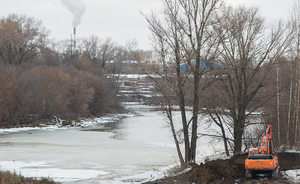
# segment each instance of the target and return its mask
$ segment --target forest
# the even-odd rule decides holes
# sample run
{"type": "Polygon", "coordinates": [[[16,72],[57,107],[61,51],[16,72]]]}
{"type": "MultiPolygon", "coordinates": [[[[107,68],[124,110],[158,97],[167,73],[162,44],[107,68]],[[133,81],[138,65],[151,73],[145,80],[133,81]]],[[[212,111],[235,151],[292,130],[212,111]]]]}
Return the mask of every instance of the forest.
{"type": "Polygon", "coordinates": [[[106,76],[115,72],[119,67],[109,61],[125,59],[126,51],[123,47],[117,45],[109,38],[102,40],[95,36],[84,39],[78,39],[76,49],[69,40],[57,41],[56,42],[49,39],[47,29],[36,19],[29,17],[12,14],[7,17],[0,18],[0,123],[2,127],[11,127],[24,124],[31,124],[42,119],[49,120],[68,119],[72,120],[81,117],[97,116],[103,113],[120,111],[121,107],[119,101],[116,95],[117,90],[116,81],[112,78],[106,76]]]}

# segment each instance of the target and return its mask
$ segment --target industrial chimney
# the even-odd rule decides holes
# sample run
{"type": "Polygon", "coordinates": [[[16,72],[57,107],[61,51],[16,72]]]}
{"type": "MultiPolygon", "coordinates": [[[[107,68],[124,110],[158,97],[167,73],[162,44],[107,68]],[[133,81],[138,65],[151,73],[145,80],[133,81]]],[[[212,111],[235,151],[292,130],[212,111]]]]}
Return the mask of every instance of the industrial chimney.
{"type": "Polygon", "coordinates": [[[76,27],[74,27],[73,30],[73,45],[75,51],[76,48],[76,27]]]}

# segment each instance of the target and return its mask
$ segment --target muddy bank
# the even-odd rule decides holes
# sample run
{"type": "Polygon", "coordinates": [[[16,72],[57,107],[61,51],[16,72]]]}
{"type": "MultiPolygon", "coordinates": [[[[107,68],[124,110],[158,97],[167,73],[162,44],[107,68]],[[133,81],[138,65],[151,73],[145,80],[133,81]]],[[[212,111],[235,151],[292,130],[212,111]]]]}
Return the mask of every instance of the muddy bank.
{"type": "Polygon", "coordinates": [[[119,114],[123,114],[132,113],[131,111],[127,110],[122,106],[122,107],[116,109],[112,109],[109,111],[104,113],[100,113],[97,115],[88,115],[77,117],[79,116],[57,116],[49,114],[47,115],[42,116],[36,115],[29,115],[22,117],[16,117],[4,120],[5,119],[0,119],[0,128],[12,128],[33,127],[43,127],[43,126],[60,124],[63,126],[72,126],[72,122],[78,122],[85,119],[92,119],[101,117],[105,117],[108,114],[115,114],[115,115],[119,114]]]}
{"type": "MultiPolygon", "coordinates": [[[[227,184],[242,183],[246,184],[259,183],[263,184],[274,183],[293,183],[282,177],[276,180],[270,180],[266,178],[261,178],[254,180],[246,180],[245,175],[244,162],[248,154],[243,154],[245,155],[236,156],[230,159],[224,160],[216,160],[210,161],[205,164],[202,164],[193,166],[191,170],[185,173],[174,177],[170,177],[153,182],[149,182],[144,184],[191,184],[189,183],[198,184],[227,184]]],[[[283,171],[296,169],[300,169],[300,153],[279,153],[279,159],[280,171],[283,171]]]]}

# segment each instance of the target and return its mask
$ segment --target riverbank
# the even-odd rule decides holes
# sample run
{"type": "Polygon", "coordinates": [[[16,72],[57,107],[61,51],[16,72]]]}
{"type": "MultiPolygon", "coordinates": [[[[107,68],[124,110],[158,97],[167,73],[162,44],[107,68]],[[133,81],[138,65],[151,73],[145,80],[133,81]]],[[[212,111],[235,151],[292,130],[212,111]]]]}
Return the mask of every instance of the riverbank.
{"type": "Polygon", "coordinates": [[[22,176],[15,173],[11,173],[7,171],[0,171],[0,184],[61,184],[56,182],[55,182],[50,179],[46,178],[39,179],[33,178],[26,178],[22,176]]]}
{"type": "Polygon", "coordinates": [[[234,183],[239,184],[250,184],[259,183],[268,184],[275,183],[280,184],[278,183],[292,184],[300,182],[300,177],[297,173],[300,168],[300,153],[296,152],[282,152],[278,154],[279,158],[280,171],[281,175],[278,179],[258,178],[259,179],[246,180],[245,175],[245,168],[244,164],[247,154],[231,157],[233,158],[222,160],[214,160],[206,162],[205,164],[195,165],[190,169],[187,172],[181,173],[175,176],[167,177],[151,182],[143,183],[146,184],[180,184],[191,183],[200,184],[204,183],[215,184],[230,184],[234,183]]]}
{"type": "Polygon", "coordinates": [[[108,117],[121,114],[126,114],[131,113],[125,109],[123,105],[119,105],[121,106],[117,109],[112,109],[108,112],[99,114],[100,115],[86,116],[78,117],[72,116],[60,117],[53,115],[48,115],[43,117],[36,115],[27,115],[26,117],[22,117],[11,119],[8,121],[0,121],[0,129],[7,129],[35,127],[57,126],[63,127],[64,126],[77,126],[73,123],[76,123],[91,119],[94,119],[104,117],[104,118],[108,116],[108,117]]]}
{"type": "Polygon", "coordinates": [[[83,118],[70,121],[72,122],[67,123],[63,120],[56,122],[58,123],[52,122],[43,122],[32,124],[20,124],[16,126],[8,128],[6,127],[0,127],[0,135],[4,135],[7,134],[24,132],[33,131],[39,131],[37,130],[48,131],[61,130],[73,128],[85,128],[98,126],[103,125],[109,123],[113,123],[121,120],[124,118],[131,117],[135,114],[127,112],[126,114],[107,114],[100,116],[102,117],[87,118],[83,118]]]}

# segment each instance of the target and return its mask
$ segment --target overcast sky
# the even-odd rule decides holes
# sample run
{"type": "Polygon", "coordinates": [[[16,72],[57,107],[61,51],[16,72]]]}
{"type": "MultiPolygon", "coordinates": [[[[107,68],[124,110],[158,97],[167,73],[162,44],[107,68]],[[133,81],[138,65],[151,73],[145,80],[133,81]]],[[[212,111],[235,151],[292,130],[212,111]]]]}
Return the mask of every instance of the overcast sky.
{"type": "MultiPolygon", "coordinates": [[[[161,0],[82,0],[86,7],[86,11],[82,18],[81,24],[77,27],[77,37],[87,37],[91,35],[96,35],[102,38],[110,37],[116,42],[123,45],[128,41],[135,39],[137,40],[140,48],[147,49],[151,49],[151,44],[149,40],[150,34],[148,30],[146,21],[140,12],[148,12],[161,9],[161,0]]],[[[57,40],[69,38],[72,32],[72,14],[62,5],[61,0],[0,0],[0,16],[3,17],[12,13],[30,16],[42,21],[43,25],[50,31],[50,37],[57,40]]],[[[282,18],[283,19],[288,17],[293,5],[294,0],[225,0],[225,2],[234,6],[242,5],[249,6],[256,6],[260,8],[260,12],[267,20],[269,22],[282,18]]]]}

